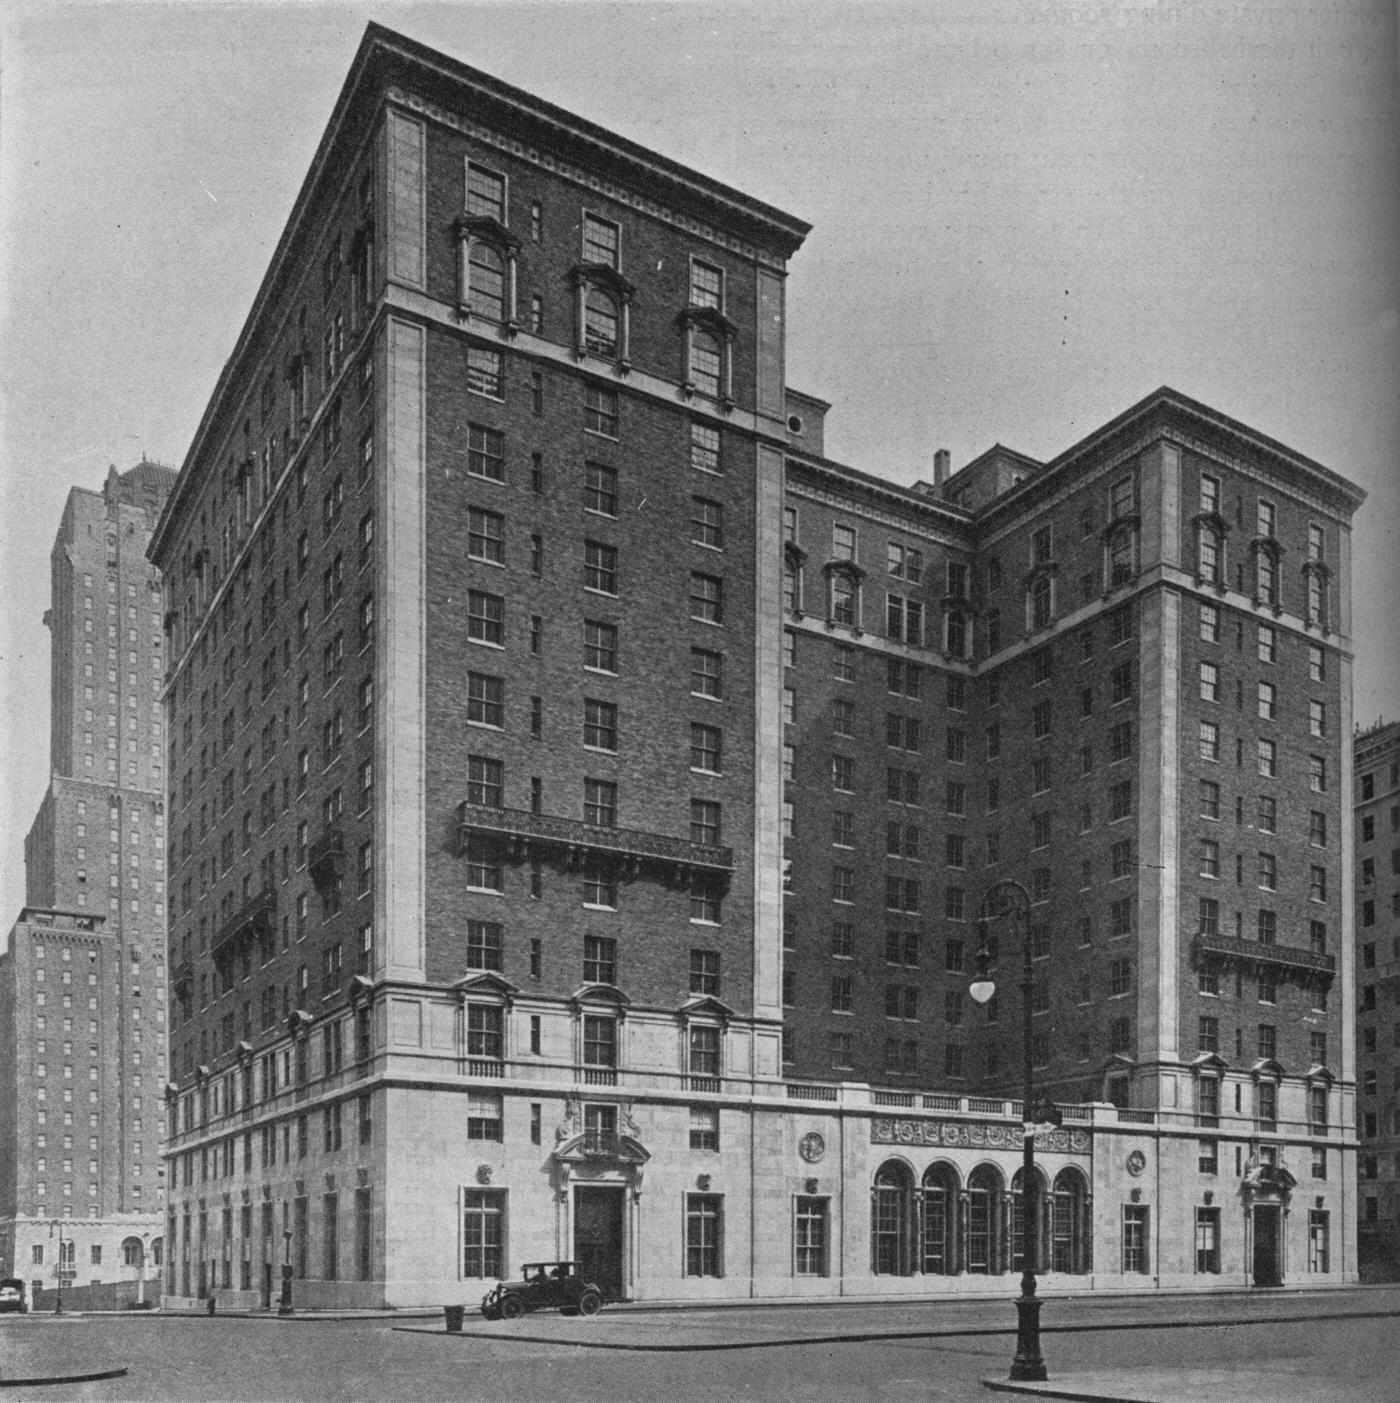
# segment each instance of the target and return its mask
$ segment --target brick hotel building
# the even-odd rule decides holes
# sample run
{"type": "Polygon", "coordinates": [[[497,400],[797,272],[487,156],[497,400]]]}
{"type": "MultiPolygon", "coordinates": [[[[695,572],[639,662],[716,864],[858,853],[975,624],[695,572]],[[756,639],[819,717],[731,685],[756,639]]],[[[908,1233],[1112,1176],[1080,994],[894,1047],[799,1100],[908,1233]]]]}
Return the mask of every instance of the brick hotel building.
{"type": "MultiPolygon", "coordinates": [[[[822,402],[784,385],[784,273],[807,225],[397,35],[371,25],[150,547],[165,580],[172,990],[167,1295],[266,1304],[288,1259],[298,1307],[467,1300],[523,1261],[573,1256],[614,1295],[641,1299],[1001,1290],[1020,1257],[1016,1018],[971,1011],[972,919],[993,880],[1022,879],[1033,901],[1038,1077],[1066,1106],[1066,1126],[1043,1137],[1043,1264],[1068,1289],[1353,1280],[1349,911],[1349,531],[1361,494],[1323,467],[1176,393],[1162,390],[1048,464],[997,447],[953,475],[905,489],[824,458],[822,402]]],[[[1019,932],[999,929],[994,974],[1014,981],[1019,932]]]]}
{"type": "Polygon", "coordinates": [[[51,604],[44,620],[51,633],[51,780],[25,843],[27,899],[0,963],[0,1275],[23,1277],[37,1294],[64,1283],[106,1287],[158,1273],[162,1255],[166,981],[163,687],[164,657],[159,583],[145,553],[175,472],[144,460],[122,474],[112,467],[101,491],[71,490],[51,555],[51,604]]]}

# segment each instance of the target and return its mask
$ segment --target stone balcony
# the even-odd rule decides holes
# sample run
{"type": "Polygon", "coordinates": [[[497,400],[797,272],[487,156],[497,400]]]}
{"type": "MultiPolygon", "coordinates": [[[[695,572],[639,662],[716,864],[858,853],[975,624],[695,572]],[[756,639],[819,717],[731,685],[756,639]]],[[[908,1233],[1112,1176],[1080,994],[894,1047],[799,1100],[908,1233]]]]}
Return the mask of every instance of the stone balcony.
{"type": "Polygon", "coordinates": [[[270,935],[277,907],[277,896],[275,890],[268,889],[254,894],[217,930],[211,949],[212,958],[218,963],[236,957],[259,936],[270,935]]]}
{"type": "Polygon", "coordinates": [[[513,809],[491,807],[462,802],[457,809],[459,851],[464,851],[470,836],[489,835],[501,839],[507,859],[519,861],[532,854],[549,852],[563,857],[568,866],[578,866],[585,858],[604,856],[618,861],[624,876],[635,876],[643,866],[660,870],[669,881],[681,885],[697,874],[727,881],[733,870],[733,853],[731,848],[699,844],[662,834],[587,824],[577,820],[513,809]]]}
{"type": "Polygon", "coordinates": [[[1336,973],[1336,956],[1302,948],[1201,932],[1195,936],[1195,950],[1197,959],[1223,960],[1254,967],[1299,973],[1330,981],[1336,973]]]}

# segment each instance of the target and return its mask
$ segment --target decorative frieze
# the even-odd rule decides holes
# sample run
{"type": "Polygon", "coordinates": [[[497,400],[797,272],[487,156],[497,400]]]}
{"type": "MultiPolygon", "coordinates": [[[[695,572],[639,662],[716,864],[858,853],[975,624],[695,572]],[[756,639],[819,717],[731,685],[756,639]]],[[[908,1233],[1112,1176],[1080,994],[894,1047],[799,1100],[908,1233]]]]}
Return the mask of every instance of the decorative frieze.
{"type": "MultiPolygon", "coordinates": [[[[1023,1149],[1023,1135],[1020,1125],[983,1122],[951,1122],[928,1119],[899,1119],[876,1117],[871,1120],[871,1144],[880,1144],[934,1147],[1018,1150],[1023,1149]]],[[[1061,1127],[1040,1131],[1035,1136],[1036,1150],[1088,1155],[1091,1150],[1091,1134],[1086,1128],[1061,1127]]]]}

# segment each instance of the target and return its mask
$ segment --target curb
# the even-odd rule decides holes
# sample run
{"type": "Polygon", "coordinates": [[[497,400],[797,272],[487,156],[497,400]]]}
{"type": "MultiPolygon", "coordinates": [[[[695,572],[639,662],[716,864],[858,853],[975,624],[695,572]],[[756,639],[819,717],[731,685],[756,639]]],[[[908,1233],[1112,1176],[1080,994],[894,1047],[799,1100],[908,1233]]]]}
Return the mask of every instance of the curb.
{"type": "MultiPolygon", "coordinates": [[[[997,1327],[954,1327],[901,1331],[873,1331],[722,1342],[648,1343],[543,1336],[487,1331],[451,1331],[410,1326],[392,1327],[398,1332],[480,1340],[538,1344],[618,1352],[655,1353],[706,1353],[805,1346],[932,1339],[958,1339],[1016,1336],[1015,1323],[997,1327]]],[[[1209,1323],[1196,1320],[1173,1320],[1161,1322],[1108,1322],[1101,1324],[1054,1325],[1041,1327],[1041,1335],[1096,1333],[1163,1329],[1198,1329],[1209,1323]]],[[[1217,1322],[1237,1327],[1354,1319],[1389,1318],[1400,1316],[1400,1310],[1384,1311],[1362,1311],[1315,1316],[1289,1315],[1217,1322]]],[[[1118,1400],[1107,1395],[1062,1393],[984,1380],[985,1386],[996,1390],[1059,1398],[1107,1399],[1107,1403],[1138,1403],[1138,1399],[1118,1400]]]]}
{"type": "Polygon", "coordinates": [[[126,1366],[97,1371],[71,1374],[61,1374],[24,1378],[0,1378],[0,1388],[23,1387],[36,1387],[48,1385],[97,1381],[127,1376],[128,1370],[126,1366]]]}
{"type": "Polygon", "coordinates": [[[1029,1386],[999,1378],[983,1378],[982,1383],[983,1387],[995,1392],[1062,1400],[1073,1400],[1077,1403],[1142,1403],[1142,1400],[1115,1393],[1087,1392],[1040,1386],[1029,1386]]]}

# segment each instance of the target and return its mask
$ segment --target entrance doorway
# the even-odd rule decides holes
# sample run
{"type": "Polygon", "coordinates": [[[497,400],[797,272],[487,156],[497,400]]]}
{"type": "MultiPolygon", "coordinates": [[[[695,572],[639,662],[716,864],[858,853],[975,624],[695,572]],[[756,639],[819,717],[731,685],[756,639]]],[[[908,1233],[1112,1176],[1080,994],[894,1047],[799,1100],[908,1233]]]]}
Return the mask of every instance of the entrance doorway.
{"type": "Polygon", "coordinates": [[[584,1278],[597,1284],[607,1300],[617,1300],[623,1298],[623,1216],[624,1196],[622,1188],[580,1187],[575,1191],[574,1257],[584,1278]]]}
{"type": "Polygon", "coordinates": [[[1281,1208],[1275,1205],[1255,1205],[1253,1209],[1253,1285],[1264,1287],[1274,1287],[1282,1284],[1280,1231],[1281,1219],[1281,1208]]]}

